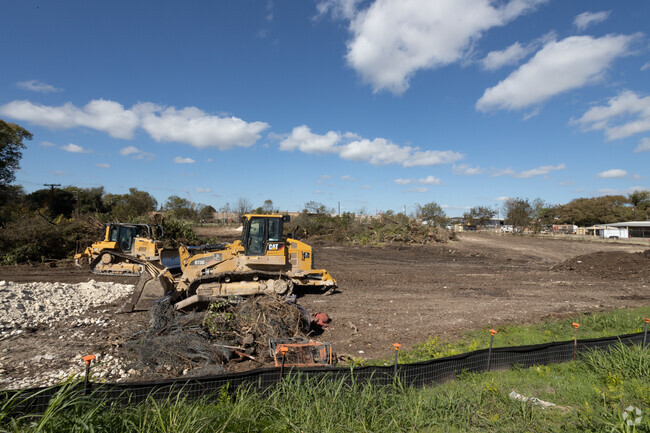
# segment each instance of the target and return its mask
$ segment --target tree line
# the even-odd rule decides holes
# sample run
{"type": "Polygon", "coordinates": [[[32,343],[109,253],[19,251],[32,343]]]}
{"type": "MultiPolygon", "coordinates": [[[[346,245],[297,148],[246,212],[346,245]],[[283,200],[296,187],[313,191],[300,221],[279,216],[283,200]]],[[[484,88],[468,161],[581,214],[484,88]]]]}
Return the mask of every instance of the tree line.
{"type": "MultiPolygon", "coordinates": [[[[195,202],[174,194],[161,204],[148,192],[132,188],[125,194],[107,193],[103,187],[86,188],[52,185],[27,194],[20,185],[13,185],[26,140],[32,140],[32,134],[18,125],[0,120],[0,263],[8,263],[66,257],[73,251],[98,239],[104,222],[159,222],[151,219],[164,213],[165,231],[178,239],[192,242],[193,238],[191,224],[213,220],[217,210],[212,206],[195,202]]],[[[402,213],[384,212],[368,223],[359,224],[357,215],[350,213],[335,215],[333,209],[320,202],[308,201],[292,229],[300,229],[306,234],[326,235],[351,242],[378,244],[385,241],[425,242],[431,235],[431,228],[442,228],[451,221],[442,206],[435,202],[417,205],[414,213],[408,216],[402,213]],[[422,231],[419,224],[426,226],[422,231]]],[[[512,198],[505,201],[501,210],[506,223],[517,229],[528,228],[538,231],[553,224],[572,224],[583,226],[633,220],[648,220],[650,211],[650,191],[634,191],[626,196],[618,195],[575,199],[565,204],[550,205],[541,199],[512,198]]],[[[272,200],[268,199],[256,208],[248,199],[240,198],[233,204],[227,203],[218,210],[222,215],[237,216],[252,212],[260,214],[279,213],[272,200]]],[[[463,222],[471,225],[482,226],[499,214],[499,209],[485,206],[476,206],[464,213],[463,222]]],[[[437,236],[441,239],[447,238],[437,230],[437,236]]]]}

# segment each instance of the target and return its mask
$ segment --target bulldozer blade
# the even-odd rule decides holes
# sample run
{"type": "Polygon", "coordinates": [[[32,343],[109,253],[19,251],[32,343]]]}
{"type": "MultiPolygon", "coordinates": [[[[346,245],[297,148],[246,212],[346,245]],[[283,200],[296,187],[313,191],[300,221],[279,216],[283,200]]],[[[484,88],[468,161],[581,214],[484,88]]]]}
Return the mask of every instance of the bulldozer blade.
{"type": "Polygon", "coordinates": [[[164,298],[165,296],[173,294],[173,288],[170,281],[162,275],[156,277],[152,277],[147,274],[143,274],[138,282],[133,294],[132,299],[123,306],[120,312],[123,313],[138,311],[148,311],[155,302],[164,298]]]}

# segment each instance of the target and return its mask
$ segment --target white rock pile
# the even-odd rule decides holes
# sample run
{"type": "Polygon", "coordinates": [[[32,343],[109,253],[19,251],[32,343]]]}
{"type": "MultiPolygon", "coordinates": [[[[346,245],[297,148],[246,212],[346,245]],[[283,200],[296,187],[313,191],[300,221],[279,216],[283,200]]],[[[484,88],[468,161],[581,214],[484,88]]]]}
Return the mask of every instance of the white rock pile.
{"type": "Polygon", "coordinates": [[[110,282],[98,282],[91,280],[84,283],[75,284],[57,283],[16,283],[4,281],[0,281],[0,338],[18,334],[26,329],[44,325],[50,327],[54,326],[61,319],[81,316],[89,309],[112,302],[133,292],[134,286],[110,282]]]}

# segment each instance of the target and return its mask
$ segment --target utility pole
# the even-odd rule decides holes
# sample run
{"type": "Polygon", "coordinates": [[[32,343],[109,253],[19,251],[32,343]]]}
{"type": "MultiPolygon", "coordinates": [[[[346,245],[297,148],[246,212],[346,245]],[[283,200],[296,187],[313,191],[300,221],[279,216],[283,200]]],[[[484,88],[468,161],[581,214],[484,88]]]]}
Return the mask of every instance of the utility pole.
{"type": "Polygon", "coordinates": [[[50,211],[51,213],[52,211],[52,205],[54,192],[54,188],[56,187],[60,187],[62,185],[60,184],[44,184],[44,186],[49,187],[50,187],[49,200],[48,206],[50,211]]]}

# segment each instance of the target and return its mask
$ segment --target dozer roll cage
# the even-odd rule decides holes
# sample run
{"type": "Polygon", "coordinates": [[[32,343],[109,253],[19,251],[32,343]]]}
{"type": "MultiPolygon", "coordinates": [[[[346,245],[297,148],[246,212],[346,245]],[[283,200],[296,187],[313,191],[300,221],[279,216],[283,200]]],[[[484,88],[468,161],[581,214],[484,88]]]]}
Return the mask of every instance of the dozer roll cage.
{"type": "Polygon", "coordinates": [[[134,238],[139,237],[151,239],[160,239],[164,234],[162,226],[157,225],[122,223],[108,223],[104,225],[105,237],[105,241],[113,242],[117,242],[121,250],[125,252],[131,251],[134,238]]]}
{"type": "Polygon", "coordinates": [[[286,215],[281,216],[277,215],[269,215],[247,214],[242,217],[243,226],[241,242],[244,248],[245,256],[258,256],[265,255],[266,251],[278,250],[280,243],[284,242],[283,227],[283,223],[290,221],[290,217],[286,215]]]}

